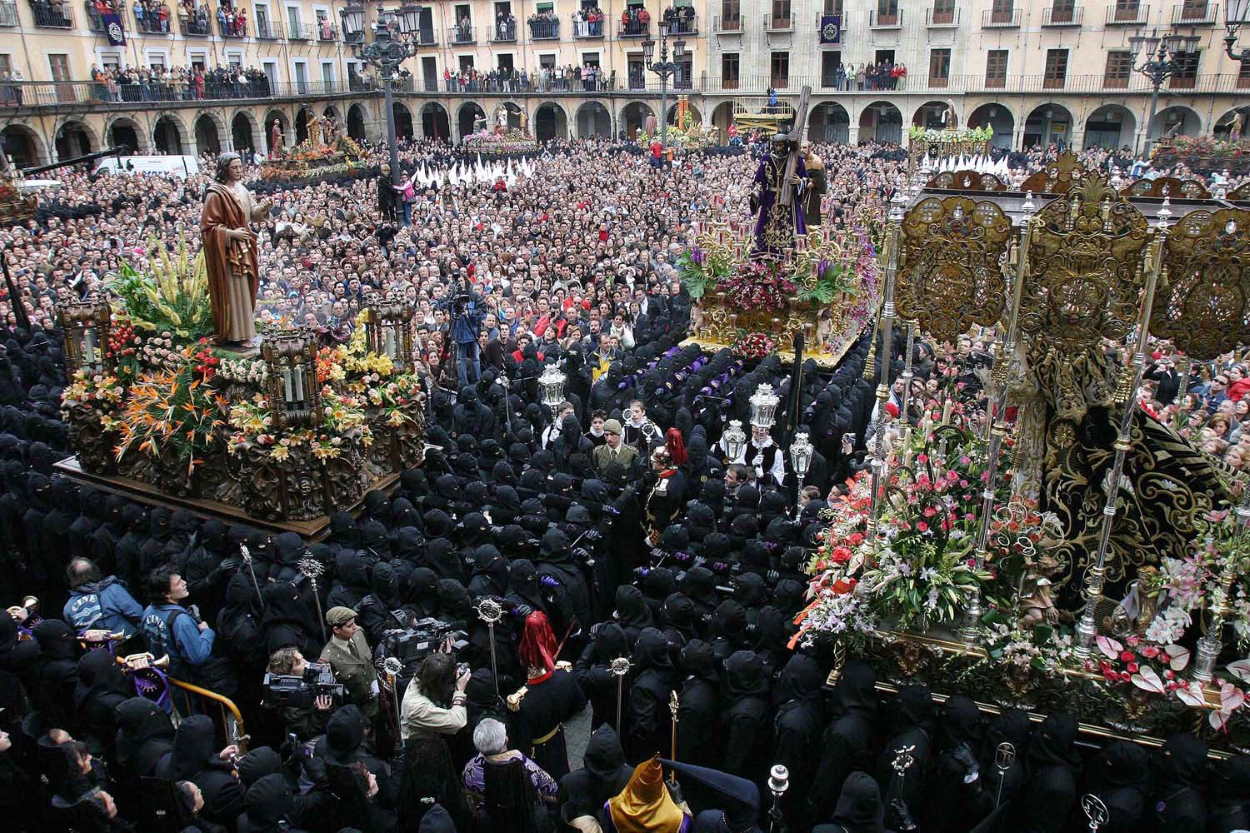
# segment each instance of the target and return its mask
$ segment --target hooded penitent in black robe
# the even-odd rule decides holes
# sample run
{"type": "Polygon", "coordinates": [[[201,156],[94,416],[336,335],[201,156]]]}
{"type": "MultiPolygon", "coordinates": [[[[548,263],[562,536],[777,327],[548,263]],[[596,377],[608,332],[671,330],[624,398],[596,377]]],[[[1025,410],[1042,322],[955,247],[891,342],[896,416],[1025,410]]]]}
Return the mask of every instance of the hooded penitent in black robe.
{"type": "MultiPolygon", "coordinates": [[[[1019,794],[1013,813],[1016,828],[1025,833],[1056,833],[1063,830],[1076,805],[1078,794],[1077,766],[1079,761],[1075,748],[1078,731],[1077,720],[1069,713],[1055,713],[1047,716],[1034,735],[1029,746],[1027,760],[1030,776],[1019,794]]],[[[990,777],[997,783],[998,776],[996,771],[990,777]]]]}
{"type": "Polygon", "coordinates": [[[559,797],[562,818],[567,822],[580,816],[594,816],[604,803],[622,790],[632,774],[633,768],[628,765],[618,736],[614,729],[607,725],[601,725],[590,737],[585,750],[582,768],[569,773],[561,779],[559,797]]]}
{"type": "Polygon", "coordinates": [[[1168,833],[1202,833],[1206,830],[1207,813],[1204,789],[1207,779],[1207,745],[1192,735],[1176,734],[1167,739],[1159,756],[1158,777],[1153,799],[1155,830],[1168,833]]]}
{"type": "Polygon", "coordinates": [[[790,789],[782,807],[793,829],[806,829],[810,824],[806,816],[806,802],[820,756],[819,742],[824,720],[824,708],[821,690],[825,677],[816,661],[805,654],[794,654],[781,671],[773,691],[773,700],[778,703],[774,719],[774,752],[770,761],[785,766],[790,774],[790,789]]]}
{"type": "MultiPolygon", "coordinates": [[[[861,661],[853,660],[846,663],[837,684],[838,703],[841,713],[826,729],[821,740],[821,754],[814,783],[825,784],[843,783],[853,770],[870,768],[872,762],[871,751],[875,721],[879,704],[875,688],[876,677],[871,667],[861,661]]],[[[809,796],[810,818],[827,819],[832,815],[836,798],[831,790],[812,790],[809,796]]]]}

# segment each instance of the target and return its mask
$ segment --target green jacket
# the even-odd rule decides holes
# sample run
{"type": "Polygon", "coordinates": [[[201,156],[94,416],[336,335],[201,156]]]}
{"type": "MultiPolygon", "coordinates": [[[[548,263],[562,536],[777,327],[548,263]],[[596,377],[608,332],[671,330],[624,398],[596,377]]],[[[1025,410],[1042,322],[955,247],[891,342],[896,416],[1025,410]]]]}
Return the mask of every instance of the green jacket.
{"type": "Polygon", "coordinates": [[[372,654],[362,629],[357,631],[348,643],[333,636],[321,651],[320,660],[329,663],[338,682],[346,687],[349,700],[358,706],[369,717],[375,716],[378,707],[374,687],[377,677],[372,660],[372,654]]]}

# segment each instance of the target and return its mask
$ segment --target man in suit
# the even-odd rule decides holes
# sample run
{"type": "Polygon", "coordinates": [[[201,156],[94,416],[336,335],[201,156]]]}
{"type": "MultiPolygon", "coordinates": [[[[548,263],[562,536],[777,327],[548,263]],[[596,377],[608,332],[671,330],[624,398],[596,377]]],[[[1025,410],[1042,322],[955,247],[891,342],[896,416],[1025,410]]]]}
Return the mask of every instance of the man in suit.
{"type": "Polygon", "coordinates": [[[327,624],[332,628],[332,634],[320,656],[320,661],[329,663],[337,681],[345,686],[350,702],[356,704],[369,720],[373,720],[378,715],[378,686],[376,672],[372,663],[372,653],[363,631],[357,623],[357,612],[344,606],[335,606],[326,613],[327,624]]]}
{"type": "Polygon", "coordinates": [[[623,443],[623,431],[621,423],[615,419],[609,419],[604,424],[605,443],[595,448],[593,454],[595,467],[601,478],[610,482],[619,483],[627,479],[638,457],[638,449],[623,443]]]}

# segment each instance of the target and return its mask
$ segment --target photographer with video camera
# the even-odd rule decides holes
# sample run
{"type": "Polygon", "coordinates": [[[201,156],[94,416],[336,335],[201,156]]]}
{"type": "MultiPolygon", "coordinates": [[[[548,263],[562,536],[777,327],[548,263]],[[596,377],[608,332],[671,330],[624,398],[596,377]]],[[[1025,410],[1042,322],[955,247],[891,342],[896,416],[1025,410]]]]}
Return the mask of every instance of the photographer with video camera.
{"type": "Polygon", "coordinates": [[[480,297],[466,285],[464,273],[458,270],[456,277],[456,293],[443,304],[448,311],[451,340],[455,345],[458,380],[460,387],[477,383],[481,376],[479,341],[479,334],[485,316],[480,297]]]}
{"type": "Polygon", "coordinates": [[[401,707],[401,731],[404,763],[399,802],[401,829],[415,829],[433,799],[447,809],[459,829],[467,829],[469,818],[459,772],[451,757],[448,740],[467,725],[465,690],[470,679],[468,666],[457,666],[449,640],[438,651],[427,656],[404,692],[401,707]]]}
{"type": "Polygon", "coordinates": [[[261,705],[276,710],[284,725],[284,733],[294,733],[302,743],[323,734],[336,700],[335,689],[341,692],[343,687],[333,685],[334,677],[328,666],[310,664],[296,647],[285,647],[277,650],[270,656],[263,684],[264,690],[261,705]]]}

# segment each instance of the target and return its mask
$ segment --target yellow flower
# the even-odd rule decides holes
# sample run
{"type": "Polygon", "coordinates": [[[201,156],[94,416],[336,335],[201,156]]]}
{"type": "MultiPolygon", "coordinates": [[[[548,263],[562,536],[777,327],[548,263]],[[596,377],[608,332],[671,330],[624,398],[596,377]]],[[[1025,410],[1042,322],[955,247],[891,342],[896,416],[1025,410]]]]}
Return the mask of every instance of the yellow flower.
{"type": "Polygon", "coordinates": [[[289,448],[285,445],[277,445],[270,452],[272,458],[279,461],[284,461],[288,459],[290,455],[289,448]]]}

